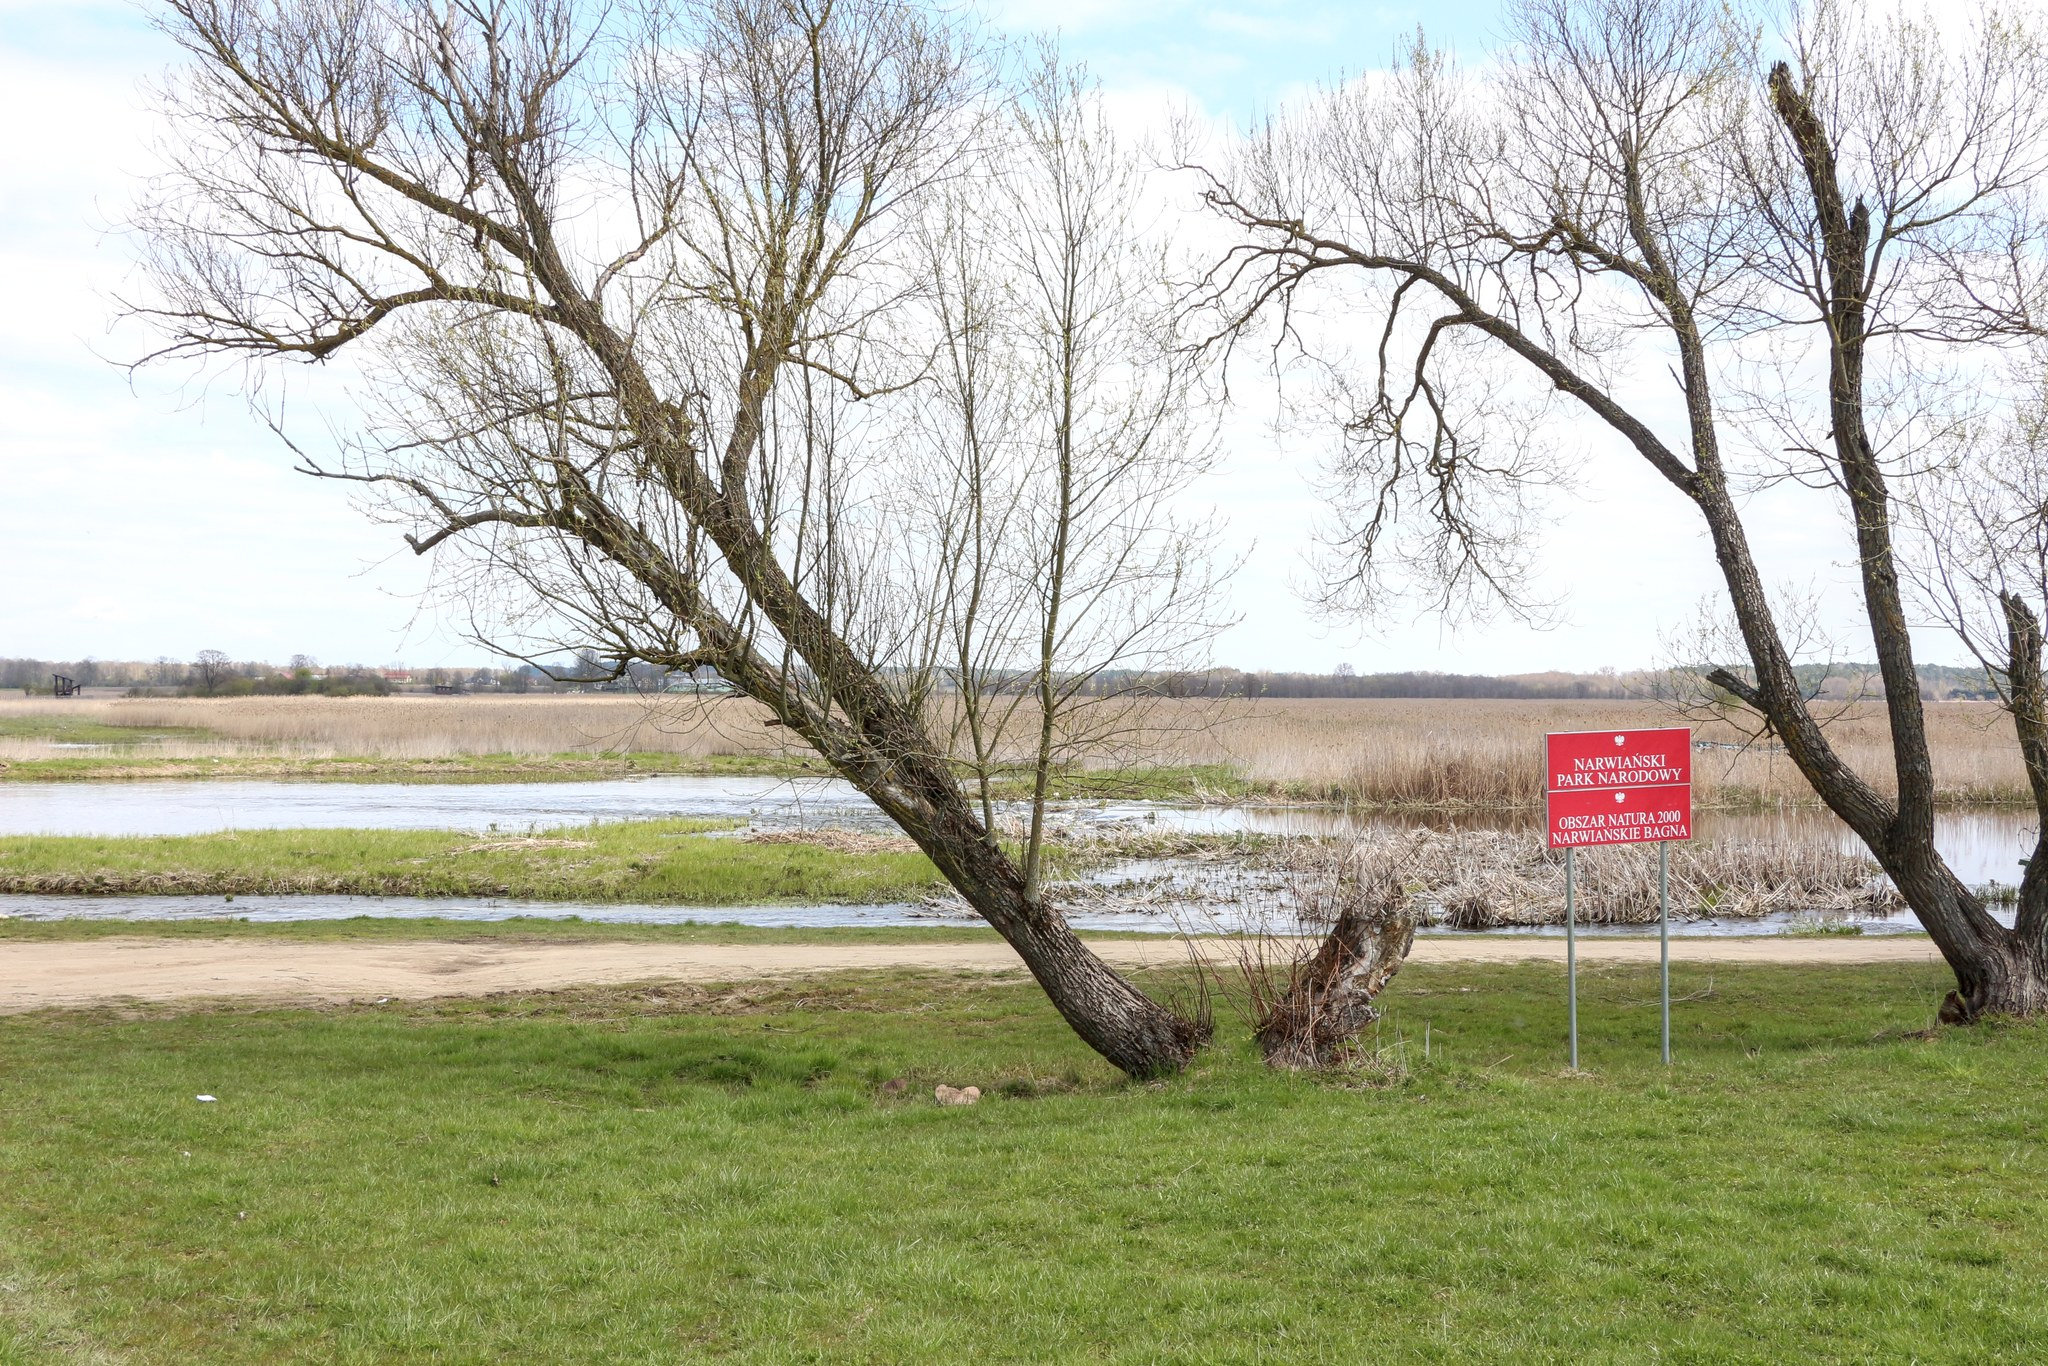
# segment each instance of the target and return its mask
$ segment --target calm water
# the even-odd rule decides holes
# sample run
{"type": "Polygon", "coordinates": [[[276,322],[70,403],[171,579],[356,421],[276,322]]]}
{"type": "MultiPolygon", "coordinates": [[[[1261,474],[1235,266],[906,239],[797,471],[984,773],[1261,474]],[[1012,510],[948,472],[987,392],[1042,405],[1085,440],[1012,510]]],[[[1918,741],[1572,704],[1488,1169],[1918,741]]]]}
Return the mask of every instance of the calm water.
{"type": "MultiPolygon", "coordinates": [[[[46,896],[0,895],[0,918],[174,921],[245,920],[255,922],[338,920],[361,916],[489,922],[524,917],[604,923],[665,924],[739,924],[759,927],[808,928],[980,925],[973,913],[912,904],[864,905],[787,905],[715,908],[595,903],[540,902],[493,899],[342,896],[46,896]]],[[[1247,929],[1234,909],[1225,905],[1192,922],[1172,913],[1145,910],[1071,913],[1068,918],[1076,928],[1173,934],[1190,927],[1205,933],[1247,929]]],[[[1673,920],[1673,938],[1771,934],[1814,924],[1816,916],[1785,914],[1742,920],[1673,920]]],[[[1910,915],[1890,918],[1827,917],[1831,923],[1859,925],[1865,934],[1919,933],[1919,925],[1910,915]]],[[[1655,926],[1580,927],[1585,937],[1655,937],[1655,926]]],[[[1561,927],[1487,930],[1488,935],[1563,936],[1561,927]]],[[[1425,934],[1453,932],[1424,928],[1425,934]]]]}
{"type": "MultiPolygon", "coordinates": [[[[182,835],[230,829],[357,827],[519,832],[593,822],[679,817],[723,818],[769,827],[828,826],[888,828],[881,812],[843,780],[660,776],[637,779],[565,783],[373,784],[222,781],[0,784],[0,834],[182,835]]],[[[1367,822],[1533,828],[1533,813],[1482,813],[1451,817],[1358,816],[1334,809],[1255,806],[1192,808],[1136,803],[1101,803],[1064,806],[1059,819],[1081,829],[1126,825],[1205,832],[1342,834],[1367,822]]],[[[2023,809],[1947,812],[1937,818],[1937,843],[1960,877],[1971,885],[2018,882],[2021,860],[2032,848],[2037,822],[2023,809]]],[[[1700,838],[1759,838],[1824,841],[1852,851],[1856,841],[1830,814],[1808,810],[1764,815],[1703,813],[1695,825],[1700,838]]]]}
{"type": "Polygon", "coordinates": [[[500,830],[506,831],[679,816],[711,817],[793,825],[878,825],[886,822],[878,809],[842,780],[660,776],[643,779],[550,783],[415,784],[212,781],[0,784],[0,834],[186,835],[230,829],[333,828],[500,830]]]}

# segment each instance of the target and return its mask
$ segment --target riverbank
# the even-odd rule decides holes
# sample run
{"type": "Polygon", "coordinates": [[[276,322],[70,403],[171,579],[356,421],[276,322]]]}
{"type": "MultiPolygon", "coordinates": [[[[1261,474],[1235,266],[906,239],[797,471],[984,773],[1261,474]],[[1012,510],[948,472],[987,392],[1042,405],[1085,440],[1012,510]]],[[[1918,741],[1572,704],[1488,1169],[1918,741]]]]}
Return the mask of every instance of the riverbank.
{"type": "Polygon", "coordinates": [[[685,756],[654,753],[599,755],[569,753],[548,755],[478,754],[421,757],[234,754],[224,757],[154,755],[123,746],[114,752],[0,761],[0,782],[144,783],[153,781],[230,780],[354,783],[405,783],[420,784],[515,782],[538,783],[626,779],[662,775],[796,778],[824,776],[828,772],[822,762],[775,756],[685,756]]]}
{"type": "MultiPolygon", "coordinates": [[[[2048,1129],[2038,1026],[1928,1030],[1948,976],[1936,965],[1765,966],[1717,962],[1676,968],[1676,1067],[1658,1065],[1655,966],[1590,966],[1581,978],[1585,1074],[1563,1070],[1564,1000],[1555,964],[1413,964],[1391,984],[1370,1068],[1326,1078],[1275,1075],[1258,1066],[1230,1017],[1191,1073],[1153,1086],[1124,1083],[1087,1052],[1030,983],[995,975],[900,970],[298,1009],[243,1004],[52,1011],[0,1027],[0,1359],[137,1362],[847,1360],[1802,1360],[2026,1360],[2048,1333],[2037,1269],[2048,1261],[2048,1182],[2030,1138],[2048,1129]],[[970,1110],[933,1104],[940,1082],[982,1088],[970,1110]]],[[[1183,980],[1161,969],[1140,977],[1155,992],[1183,980]]]]}
{"type": "Polygon", "coordinates": [[[246,830],[175,837],[23,836],[0,838],[0,893],[52,895],[175,895],[229,898],[240,895],[457,897],[710,906],[805,902],[857,904],[907,901],[939,892],[946,885],[931,862],[906,839],[827,831],[811,837],[735,836],[728,821],[657,820],[595,824],[518,834],[389,829],[246,830]]]}
{"type": "MultiPolygon", "coordinates": [[[[828,770],[754,704],[737,697],[588,696],[51,700],[0,698],[0,781],[137,781],[218,776],[306,781],[558,781],[655,773],[821,775],[828,770]]],[[[1168,801],[1301,802],[1385,812],[1513,812],[1541,806],[1541,737],[1548,731],[1692,723],[1696,733],[1695,796],[1702,810],[1749,811],[1813,808],[1819,804],[1781,749],[1745,730],[1740,712],[1691,718],[1646,701],[1500,702],[1463,699],[1158,699],[1131,715],[1115,767],[1105,761],[1060,775],[1064,796],[1168,801]]],[[[1927,709],[1938,802],[1949,808],[2026,805],[2031,799],[2009,717],[1991,702],[1942,702],[1927,709]]],[[[1893,784],[1886,715],[1879,703],[1826,704],[1828,734],[1842,757],[1884,792],[1893,784]]],[[[1022,796],[1021,782],[1005,781],[1004,796],[1022,796]]]]}
{"type": "MultiPolygon", "coordinates": [[[[837,777],[821,760],[781,755],[679,756],[659,753],[526,755],[486,754],[425,757],[238,755],[223,758],[151,755],[127,752],[0,761],[0,783],[121,783],[246,780],[305,783],[410,784],[568,783],[672,776],[765,778],[799,780],[837,777]]],[[[1122,770],[1063,769],[1049,787],[1054,801],[1134,801],[1215,806],[1294,806],[1346,811],[1363,815],[1531,815],[1543,810],[1540,794],[1377,793],[1337,782],[1259,778],[1227,764],[1149,766],[1122,770]]],[[[1695,810],[1736,814],[1824,810],[1809,789],[1775,787],[1768,789],[1705,783],[1697,791],[1695,810]]],[[[1940,811],[2032,810],[2031,792],[2008,784],[1942,789],[1935,803],[1940,811]]],[[[993,782],[992,793],[1000,802],[1028,799],[1033,783],[1020,775],[993,782]]]]}
{"type": "MultiPolygon", "coordinates": [[[[196,900],[200,914],[233,914],[234,897],[265,899],[260,918],[276,917],[278,900],[319,899],[307,916],[333,917],[336,899],[551,903],[653,916],[665,907],[807,908],[893,906],[915,915],[968,914],[928,858],[902,835],[831,828],[738,830],[715,819],[602,822],[513,834],[401,829],[256,829],[181,836],[0,836],[0,897],[196,900]]],[[[1062,828],[1047,852],[1055,902],[1079,923],[1218,930],[1296,929],[1318,889],[1360,857],[1400,869],[1417,922],[1465,931],[1563,924],[1563,861],[1530,832],[1368,826],[1335,839],[1192,833],[1138,823],[1075,833],[1062,828]]],[[[1798,841],[1742,839],[1681,844],[1672,851],[1669,884],[1673,917],[1739,922],[1791,915],[1883,922],[1904,908],[1867,857],[1798,841]]],[[[1582,925],[1645,924],[1659,915],[1655,853],[1639,848],[1587,851],[1580,861],[1578,919],[1582,925]]],[[[415,904],[389,907],[388,914],[421,915],[415,904]]]]}
{"type": "MultiPolygon", "coordinates": [[[[776,755],[683,756],[649,752],[608,755],[567,754],[545,755],[481,754],[420,757],[249,755],[210,757],[150,755],[123,748],[120,752],[0,761],[0,782],[126,783],[245,780],[320,783],[486,784],[491,783],[565,783],[669,776],[766,778],[796,780],[836,777],[821,759],[776,755]]],[[[1327,794],[1290,793],[1285,784],[1255,784],[1226,766],[1150,766],[1113,770],[1060,770],[1050,788],[1054,800],[1111,800],[1219,804],[1253,801],[1326,804],[1327,794]]],[[[992,794],[1000,801],[1021,801],[1032,795],[1032,780],[1013,774],[991,783],[992,794]]]]}
{"type": "MultiPolygon", "coordinates": [[[[993,934],[936,938],[911,930],[896,938],[843,938],[831,932],[740,942],[653,937],[470,935],[454,938],[136,935],[14,940],[0,961],[0,1014],[134,1002],[166,1004],[199,999],[331,1004],[374,998],[425,1000],[643,983],[719,983],[800,978],[857,971],[998,974],[1023,973],[1017,954],[993,934]]],[[[1728,938],[1673,941],[1674,963],[1834,966],[1940,964],[1940,955],[1923,935],[1874,938],[1728,938]]],[[[1240,940],[1152,938],[1101,938],[1092,944],[1097,955],[1124,971],[1180,968],[1197,954],[1222,973],[1233,972],[1240,940]]],[[[1563,942],[1526,937],[1417,939],[1409,965],[1566,961],[1563,942]]],[[[1659,944],[1648,937],[1587,939],[1578,950],[1585,966],[1657,963],[1659,944]]]]}

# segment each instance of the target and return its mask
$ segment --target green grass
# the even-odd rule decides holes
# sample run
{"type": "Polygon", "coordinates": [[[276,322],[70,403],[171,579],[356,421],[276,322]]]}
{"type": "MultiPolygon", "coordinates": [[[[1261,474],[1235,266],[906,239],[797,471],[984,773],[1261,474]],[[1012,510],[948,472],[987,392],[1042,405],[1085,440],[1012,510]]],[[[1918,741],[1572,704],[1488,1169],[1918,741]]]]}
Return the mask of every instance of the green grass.
{"type": "MultiPolygon", "coordinates": [[[[997,942],[995,931],[979,923],[789,928],[710,920],[655,924],[528,916],[487,921],[451,918],[364,916],[327,920],[254,921],[234,917],[232,906],[222,906],[223,918],[191,920],[34,920],[0,917],[0,941],[66,941],[121,937],[213,939],[246,938],[314,941],[561,942],[614,941],[726,944],[816,943],[825,935],[833,942],[892,944],[997,942]]],[[[1087,930],[1079,933],[1086,940],[1157,940],[1156,932],[1087,930]]]]}
{"type": "Polygon", "coordinates": [[[1810,918],[1796,921],[1779,931],[1780,937],[1803,938],[1857,937],[1864,935],[1864,928],[1861,924],[1844,923],[1816,918],[1810,918]]]}
{"type": "MultiPolygon", "coordinates": [[[[1052,800],[1096,800],[1178,802],[1237,801],[1251,794],[1254,790],[1234,767],[1215,765],[1148,766],[1113,769],[1063,769],[1052,775],[1047,792],[1052,800]]],[[[997,800],[1022,800],[1030,798],[1035,782],[1026,770],[999,774],[991,784],[997,800]]]]}
{"type": "MultiPolygon", "coordinates": [[[[49,942],[134,937],[189,939],[282,939],[292,941],[582,942],[611,941],[726,944],[816,943],[821,932],[814,928],[782,928],[700,921],[676,924],[628,923],[531,916],[488,921],[431,917],[358,916],[329,920],[254,921],[234,918],[232,905],[222,906],[223,918],[195,920],[36,920],[0,918],[0,942],[22,941],[49,942]]],[[[955,926],[910,926],[836,927],[829,932],[836,941],[874,943],[993,942],[997,937],[992,929],[966,924],[955,926]]]]}
{"type": "Polygon", "coordinates": [[[1588,970],[1581,1005],[1589,1076],[1563,1073],[1560,973],[1527,966],[1411,967],[1396,980],[1378,1042],[1409,1070],[1381,1087],[1266,1074],[1229,1038],[1182,1079],[1141,1087],[1116,1080],[1080,1046],[1029,984],[893,973],[721,991],[675,987],[347,1009],[49,1013],[0,1021],[0,1361],[271,1362],[957,1361],[2022,1361],[2048,1339],[2048,1173],[2041,1026],[1919,1034],[1947,982],[1935,968],[1681,967],[1675,1068],[1657,1066],[1654,970],[1588,970]],[[990,1097],[968,1111],[930,1104],[933,1082],[979,1083],[990,1097]],[[901,1075],[912,1096],[890,1101],[877,1084],[901,1075]]]}
{"type": "MultiPolygon", "coordinates": [[[[0,781],[101,781],[214,778],[373,782],[567,781],[654,774],[782,777],[833,776],[822,760],[806,755],[730,755],[691,757],[660,753],[520,755],[474,754],[428,758],[332,757],[251,754],[216,757],[167,757],[133,753],[89,754],[16,761],[0,766],[0,781]]],[[[1237,800],[1253,794],[1253,788],[1232,768],[1220,766],[1166,766],[1108,770],[1064,770],[1055,776],[1050,790],[1058,800],[1137,800],[1171,802],[1237,800]]],[[[0,737],[131,742],[144,732],[63,716],[0,719],[0,726],[24,727],[18,731],[0,729],[0,737]],[[78,733],[57,734],[53,728],[74,725],[78,733]]],[[[1005,773],[993,785],[999,800],[1021,800],[1031,795],[1031,780],[1021,774],[1005,773]]],[[[205,731],[162,728],[146,733],[152,738],[218,738],[205,731]]]]}
{"type": "Polygon", "coordinates": [[[219,757],[169,757],[132,753],[88,754],[0,763],[0,781],[129,781],[223,779],[419,783],[580,781],[647,775],[800,777],[832,775],[822,761],[784,756],[682,756],[660,753],[527,755],[498,753],[416,758],[390,757],[311,757],[287,755],[242,754],[219,757]]]}
{"type": "Polygon", "coordinates": [[[543,832],[537,839],[440,831],[344,830],[245,831],[181,837],[79,837],[23,836],[0,838],[0,892],[234,895],[274,893],[502,897],[717,906],[781,901],[882,902],[913,899],[942,885],[936,869],[921,853],[847,853],[805,844],[760,844],[708,833],[718,822],[672,820],[605,824],[543,832]]]}
{"type": "Polygon", "coordinates": [[[196,742],[221,739],[214,731],[201,727],[119,725],[80,715],[58,714],[0,715],[0,739],[45,741],[65,743],[123,745],[146,745],[175,740],[196,742]]]}

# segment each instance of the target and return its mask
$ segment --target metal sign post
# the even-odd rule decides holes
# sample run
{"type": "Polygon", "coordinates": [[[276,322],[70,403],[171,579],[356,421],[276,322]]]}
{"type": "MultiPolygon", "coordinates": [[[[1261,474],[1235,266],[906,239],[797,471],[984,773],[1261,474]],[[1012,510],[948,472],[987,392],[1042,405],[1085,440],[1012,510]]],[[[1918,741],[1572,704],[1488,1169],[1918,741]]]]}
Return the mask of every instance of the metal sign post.
{"type": "Polygon", "coordinates": [[[1577,1006],[1574,891],[1575,887],[1575,849],[1568,847],[1565,853],[1565,901],[1567,938],[1569,1053],[1571,1070],[1577,1071],[1579,1065],[1577,1006]]]}
{"type": "Polygon", "coordinates": [[[1546,735],[1546,811],[1549,847],[1565,851],[1569,1055],[1572,1069],[1578,1069],[1575,851],[1577,847],[1655,842],[1659,848],[1661,1054],[1665,1064],[1671,1063],[1668,840],[1691,838],[1691,729],[1661,728],[1642,732],[1565,732],[1546,735]]]}
{"type": "Polygon", "coordinates": [[[1668,842],[1659,841],[1660,943],[1660,997],[1662,1062],[1668,1066],[1671,1062],[1669,921],[1668,870],[1668,842]]]}

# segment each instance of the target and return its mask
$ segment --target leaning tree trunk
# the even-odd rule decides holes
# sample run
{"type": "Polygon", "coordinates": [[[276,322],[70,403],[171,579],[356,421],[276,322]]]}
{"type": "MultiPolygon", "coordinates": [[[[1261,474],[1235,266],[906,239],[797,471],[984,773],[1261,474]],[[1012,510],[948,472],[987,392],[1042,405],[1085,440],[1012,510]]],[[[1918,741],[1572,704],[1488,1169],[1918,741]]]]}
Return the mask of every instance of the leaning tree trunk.
{"type": "MultiPolygon", "coordinates": [[[[1206,1028],[1151,999],[1088,949],[1057,910],[1040,897],[1035,903],[1027,898],[1025,879],[1010,859],[994,847],[949,775],[934,774],[951,795],[930,803],[924,813],[892,813],[975,910],[1010,943],[1058,1011],[1084,1042],[1129,1076],[1142,1079],[1179,1071],[1207,1039],[1206,1028]]],[[[897,791],[868,794],[883,803],[897,799],[897,791]]],[[[899,768],[937,767],[914,761],[899,768]]]]}
{"type": "Polygon", "coordinates": [[[888,4],[704,6],[650,33],[707,52],[680,94],[657,63],[634,75],[591,57],[619,34],[562,6],[173,2],[167,32],[194,60],[170,109],[227,139],[228,149],[151,210],[166,298],[152,313],[170,332],[162,352],[325,359],[410,315],[449,349],[403,342],[386,359],[424,369],[382,417],[405,430],[374,469],[311,472],[396,492],[426,524],[406,541],[420,555],[454,538],[537,535],[540,553],[479,547],[491,570],[532,591],[541,609],[590,626],[621,673],[636,659],[678,672],[710,666],[789,727],[904,828],[1018,953],[1080,1035],[1120,1069],[1144,1077],[1184,1064],[1200,1031],[1149,999],[1090,953],[1055,912],[1027,907],[1022,877],[969,805],[913,702],[891,686],[890,659],[864,650],[829,596],[822,607],[799,590],[820,551],[888,530],[839,518],[810,538],[769,505],[780,479],[762,453],[783,374],[799,367],[865,397],[824,351],[869,259],[922,191],[966,167],[953,118],[985,101],[981,63],[944,22],[888,4]],[[573,163],[580,111],[613,97],[640,104],[657,130],[591,165],[591,188],[622,182],[647,235],[607,265],[559,210],[562,168],[573,163]],[[668,114],[709,130],[672,146],[668,114]],[[814,146],[793,150],[779,132],[809,128],[814,146]],[[606,302],[612,280],[632,301],[606,302]]]}
{"type": "Polygon", "coordinates": [[[2021,889],[2019,922],[2010,931],[1993,920],[1979,898],[1958,880],[1930,844],[1907,838],[1887,847],[1882,841],[1871,841],[1881,867],[1916,914],[1955,975],[1956,987],[1945,996],[1938,1013],[1942,1023],[1959,1024],[1995,1016],[2029,1016],[2048,1012],[2048,958],[2044,958],[2039,908],[2048,890],[2048,872],[2038,851],[2029,862],[2021,889]]]}
{"type": "Polygon", "coordinates": [[[2006,696],[2036,808],[2038,824],[2036,843],[2021,881],[2014,927],[1966,973],[1958,969],[1958,986],[1942,1004],[1941,1019],[1956,1023],[1990,1015],[2031,1015],[2048,1013],[2048,685],[2043,676],[2043,637],[2039,618],[2019,595],[2008,592],[1999,597],[2007,627],[2006,696]]]}
{"type": "MultiPolygon", "coordinates": [[[[1761,585],[1733,508],[1712,488],[1699,497],[1757,673],[1754,682],[1720,669],[1707,679],[1729,690],[1764,717],[1813,791],[1866,847],[1909,906],[1953,972],[1957,983],[1939,1009],[1944,1023],[1962,1023],[1997,1015],[2030,1016],[2048,1011],[2048,746],[2041,746],[2044,758],[2036,799],[2043,812],[2042,836],[2022,882],[2019,914],[2013,930],[2000,925],[1944,860],[1933,839],[1931,768],[1923,732],[1917,741],[1894,734],[1894,748],[1906,747],[1899,769],[1908,800],[1892,804],[1840,758],[1816,723],[1799,692],[1764,599],[1761,585]]],[[[1904,633],[1903,614],[1871,613],[1876,633],[1904,633]]],[[[2028,719],[2016,691],[2014,710],[2025,750],[2028,719]]]]}
{"type": "Polygon", "coordinates": [[[1870,850],[1954,971],[1957,984],[1939,1008],[1943,1022],[1960,1023],[1997,1015],[2029,1016],[2048,1011],[2048,720],[2044,720],[2040,630],[2030,611],[2014,598],[2005,601],[2010,636],[2009,699],[2044,832],[2023,881],[2016,927],[2008,931],[1955,875],[1934,845],[1934,774],[1908,620],[1900,588],[1887,474],[1866,430],[1864,377],[1872,222],[1864,203],[1844,195],[1831,138],[1816,109],[1782,62],[1769,77],[1774,106],[1797,151],[1814,206],[1823,253],[1816,263],[1828,325],[1831,435],[1842,486],[1851,504],[1864,604],[1884,686],[1898,797],[1888,801],[1836,754],[1811,715],[1791,669],[1718,462],[1703,458],[1694,498],[1706,518],[1755,670],[1754,684],[1721,670],[1708,676],[1763,714],[1812,788],[1870,850]]]}
{"type": "Polygon", "coordinates": [[[1012,946],[1063,1018],[1088,1045],[1132,1078],[1149,1078],[1181,1070],[1207,1038],[1206,1028],[1151,999],[1089,950],[1054,907],[1027,897],[1026,878],[982,823],[920,719],[881,689],[872,672],[818,624],[810,608],[770,567],[758,570],[755,583],[784,591],[763,593],[774,605],[786,632],[810,646],[810,657],[831,664],[819,677],[836,702],[835,715],[826,715],[780,685],[778,674],[758,668],[750,655],[735,651],[725,666],[733,683],[772,710],[915,841],[969,905],[1012,946]]]}
{"type": "MultiPolygon", "coordinates": [[[[713,543],[754,604],[810,673],[807,686],[764,658],[677,573],[636,564],[646,556],[629,552],[623,559],[681,620],[693,623],[709,647],[705,657],[742,692],[765,705],[912,838],[975,910],[1014,948],[1060,1013],[1088,1045],[1129,1076],[1146,1078],[1180,1070],[1205,1040],[1203,1028],[1147,997],[1090,951],[1054,909],[1027,901],[1025,878],[978,818],[921,716],[884,687],[878,674],[792,581],[747,503],[745,480],[734,475],[715,488],[687,448],[665,437],[648,442],[668,472],[671,492],[713,543]]],[[[664,411],[650,379],[614,334],[592,325],[593,348],[603,355],[640,430],[662,433],[664,411]]],[[[759,409],[779,360],[769,360],[751,378],[726,458],[733,472],[742,468],[733,454],[757,443],[763,424],[759,409]]],[[[643,539],[622,528],[612,538],[637,550],[643,539]]]]}
{"type": "Polygon", "coordinates": [[[1255,1034],[1268,1065],[1289,1070],[1323,1069],[1341,1062],[1363,1027],[1380,1017],[1375,998],[1399,969],[1412,945],[1415,924],[1406,910],[1406,892],[1390,870],[1361,868],[1333,925],[1311,957],[1295,963],[1286,985],[1255,1025],[1255,1034]]]}

